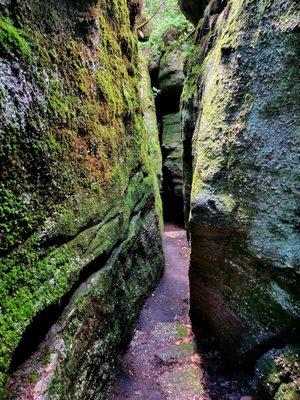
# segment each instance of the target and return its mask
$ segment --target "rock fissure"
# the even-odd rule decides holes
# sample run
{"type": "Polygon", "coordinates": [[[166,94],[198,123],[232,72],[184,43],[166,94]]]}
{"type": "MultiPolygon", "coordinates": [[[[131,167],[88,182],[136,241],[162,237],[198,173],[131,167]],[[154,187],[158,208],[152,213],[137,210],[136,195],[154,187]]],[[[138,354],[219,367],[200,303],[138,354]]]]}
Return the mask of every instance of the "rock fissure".
{"type": "Polygon", "coordinates": [[[299,134],[299,31],[300,9],[294,0],[96,0],[83,1],[0,0],[0,378],[0,398],[6,400],[150,400],[298,400],[300,396],[299,373],[300,298],[299,285],[299,134]]]}
{"type": "Polygon", "coordinates": [[[13,354],[9,370],[10,374],[15,373],[21,365],[31,357],[38,348],[49,332],[51,328],[59,318],[64,310],[68,305],[75,292],[79,289],[81,285],[85,284],[90,281],[92,275],[96,273],[107,265],[109,260],[120,246],[119,242],[110,250],[109,254],[102,254],[98,256],[81,270],[78,277],[71,287],[57,303],[51,304],[49,305],[37,314],[25,330],[18,346],[13,354]]]}
{"type": "MultiPolygon", "coordinates": [[[[59,318],[64,310],[68,305],[75,293],[90,282],[93,275],[102,269],[110,265],[121,251],[122,245],[127,239],[119,239],[109,251],[102,253],[83,267],[75,281],[67,292],[55,304],[50,304],[35,316],[24,332],[21,340],[13,355],[9,369],[9,373],[15,373],[20,366],[29,359],[38,348],[52,327],[59,318]]],[[[135,204],[129,218],[129,226],[127,232],[124,233],[124,237],[129,235],[131,224],[135,222],[138,215],[142,215],[145,204],[145,197],[142,200],[135,204]]],[[[91,241],[91,243],[104,225],[109,223],[118,218],[117,214],[103,220],[100,224],[93,226],[97,227],[97,231],[91,241]]],[[[136,168],[131,176],[131,179],[139,172],[140,166],[136,168]]]]}

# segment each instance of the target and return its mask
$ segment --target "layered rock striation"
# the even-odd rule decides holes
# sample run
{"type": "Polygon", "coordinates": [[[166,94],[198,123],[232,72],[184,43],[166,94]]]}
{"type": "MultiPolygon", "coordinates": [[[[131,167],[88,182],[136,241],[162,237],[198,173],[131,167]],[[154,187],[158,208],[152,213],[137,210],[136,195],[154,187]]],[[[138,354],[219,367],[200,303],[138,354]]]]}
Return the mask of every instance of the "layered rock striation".
{"type": "Polygon", "coordinates": [[[158,83],[158,87],[160,91],[157,100],[157,107],[161,120],[161,144],[163,160],[163,171],[162,194],[164,205],[164,216],[166,220],[183,224],[183,165],[182,160],[183,152],[181,128],[181,119],[179,109],[184,77],[183,72],[184,51],[181,49],[169,49],[161,58],[159,66],[158,83]]]}
{"type": "MultiPolygon", "coordinates": [[[[245,364],[253,361],[271,348],[283,348],[285,344],[299,339],[299,256],[300,252],[299,227],[299,193],[297,187],[299,176],[299,52],[299,8],[294,1],[237,0],[209,2],[196,27],[194,46],[185,67],[185,79],[182,101],[185,213],[189,225],[191,240],[191,312],[195,325],[205,318],[227,357],[233,364],[245,364]]],[[[183,1],[186,11],[190,3],[198,2],[183,1]]]]}
{"type": "Polygon", "coordinates": [[[1,270],[0,275],[0,389],[3,398],[104,399],[107,387],[111,383],[124,348],[129,341],[144,299],[155,285],[162,271],[163,261],[159,222],[160,203],[157,179],[160,161],[157,132],[145,126],[147,110],[141,111],[140,76],[134,19],[137,8],[136,2],[99,0],[79,1],[29,1],[8,0],[0,2],[0,98],[1,106],[0,139],[1,180],[0,193],[1,270]]]}
{"type": "Polygon", "coordinates": [[[175,222],[183,226],[183,197],[182,192],[183,186],[182,149],[180,107],[180,99],[183,87],[184,76],[183,69],[185,56],[187,49],[187,39],[193,27],[181,12],[177,0],[160,1],[156,0],[144,0],[143,5],[144,20],[147,15],[153,16],[152,30],[148,40],[141,44],[141,48],[147,60],[151,79],[151,83],[155,97],[155,101],[161,148],[162,150],[163,176],[161,188],[164,216],[164,220],[175,222]]]}

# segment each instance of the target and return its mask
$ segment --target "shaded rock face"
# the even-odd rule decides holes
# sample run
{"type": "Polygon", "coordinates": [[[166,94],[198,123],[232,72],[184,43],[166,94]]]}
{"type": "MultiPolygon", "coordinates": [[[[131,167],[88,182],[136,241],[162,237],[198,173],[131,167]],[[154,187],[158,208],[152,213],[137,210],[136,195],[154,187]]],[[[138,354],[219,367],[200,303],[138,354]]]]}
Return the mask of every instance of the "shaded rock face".
{"type": "Polygon", "coordinates": [[[171,49],[164,54],[159,62],[158,85],[160,92],[157,101],[157,107],[159,116],[161,120],[161,144],[163,160],[163,170],[162,197],[164,205],[164,216],[167,221],[174,221],[182,225],[183,223],[183,181],[181,119],[179,109],[181,93],[182,93],[184,75],[183,72],[183,65],[184,55],[183,51],[176,49],[171,49]]]}
{"type": "Polygon", "coordinates": [[[281,347],[298,335],[299,321],[299,212],[297,202],[297,189],[299,138],[297,133],[299,106],[299,89],[297,74],[299,67],[299,28],[295,1],[233,1],[217,6],[212,0],[197,28],[194,49],[185,67],[186,76],[182,99],[185,214],[190,226],[191,244],[191,311],[194,323],[198,324],[203,318],[207,321],[228,359],[235,364],[252,362],[272,347],[281,347]]]}
{"type": "MultiPolygon", "coordinates": [[[[183,13],[190,22],[196,26],[198,24],[199,20],[203,15],[203,13],[209,1],[207,0],[179,0],[179,4],[181,8],[183,13]]],[[[222,2],[222,0],[218,0],[216,1],[222,2]]]]}
{"type": "Polygon", "coordinates": [[[4,398],[98,399],[104,399],[106,389],[112,380],[124,347],[128,343],[143,301],[160,276],[163,263],[158,212],[160,203],[157,180],[159,157],[157,132],[145,127],[147,110],[141,110],[140,81],[136,38],[132,31],[136,3],[129,1],[47,1],[0,1],[0,84],[1,118],[0,125],[1,205],[0,209],[1,259],[0,282],[0,393],[6,382],[4,398]]]}
{"type": "Polygon", "coordinates": [[[165,205],[165,220],[175,221],[180,224],[183,224],[183,216],[182,212],[183,208],[183,183],[182,142],[180,113],[178,111],[177,113],[164,115],[162,119],[162,140],[161,140],[163,159],[163,183],[162,192],[165,205]]]}
{"type": "Polygon", "coordinates": [[[159,110],[163,115],[179,111],[179,107],[180,97],[182,92],[184,76],[183,71],[183,66],[184,56],[182,51],[175,49],[177,50],[171,50],[163,55],[160,61],[159,68],[158,81],[160,93],[159,100],[159,110]]]}

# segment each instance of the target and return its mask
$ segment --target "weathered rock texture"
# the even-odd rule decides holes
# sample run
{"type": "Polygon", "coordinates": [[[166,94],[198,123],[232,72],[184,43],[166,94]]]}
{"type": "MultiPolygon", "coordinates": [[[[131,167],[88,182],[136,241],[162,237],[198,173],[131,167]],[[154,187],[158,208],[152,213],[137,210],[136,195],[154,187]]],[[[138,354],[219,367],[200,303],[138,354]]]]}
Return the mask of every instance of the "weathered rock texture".
{"type": "Polygon", "coordinates": [[[178,111],[177,113],[164,115],[162,118],[162,137],[161,141],[163,158],[163,193],[165,205],[165,216],[166,220],[172,220],[181,223],[183,222],[183,165],[182,161],[183,149],[181,135],[181,129],[180,114],[178,111]]]}
{"type": "Polygon", "coordinates": [[[205,317],[227,356],[233,363],[249,362],[273,347],[282,347],[284,343],[296,338],[299,325],[299,193],[296,188],[299,175],[299,80],[299,18],[298,7],[294,0],[232,0],[230,1],[211,1],[197,27],[195,47],[186,66],[186,77],[182,102],[184,145],[184,167],[186,215],[189,219],[192,249],[191,258],[191,309],[194,323],[205,317]]]}
{"type": "Polygon", "coordinates": [[[282,349],[270,350],[258,360],[255,370],[256,374],[257,400],[262,399],[289,400],[295,400],[299,399],[300,393],[300,347],[299,346],[286,346],[282,349]]]}
{"type": "Polygon", "coordinates": [[[159,115],[161,119],[161,142],[163,161],[163,175],[162,194],[164,206],[164,218],[169,221],[174,221],[180,224],[183,224],[183,175],[181,121],[179,109],[184,77],[183,68],[184,52],[180,49],[173,49],[171,48],[162,55],[159,65],[158,82],[158,86],[160,91],[157,100],[157,107],[159,115]]]}
{"type": "Polygon", "coordinates": [[[1,120],[0,131],[1,197],[0,344],[0,393],[8,376],[4,398],[75,399],[104,399],[107,386],[111,381],[124,346],[129,340],[143,301],[158,279],[163,264],[158,216],[155,209],[159,207],[158,187],[153,159],[160,163],[157,148],[151,148],[158,141],[145,126],[141,106],[136,36],[132,31],[137,2],[124,0],[48,1],[34,0],[30,1],[8,0],[0,2],[0,84],[1,120]]]}
{"type": "Polygon", "coordinates": [[[159,99],[159,109],[162,114],[166,114],[176,112],[179,110],[179,105],[181,93],[182,93],[184,76],[183,71],[183,63],[184,57],[183,52],[177,49],[172,51],[172,49],[163,54],[159,66],[158,85],[160,92],[159,99]]]}

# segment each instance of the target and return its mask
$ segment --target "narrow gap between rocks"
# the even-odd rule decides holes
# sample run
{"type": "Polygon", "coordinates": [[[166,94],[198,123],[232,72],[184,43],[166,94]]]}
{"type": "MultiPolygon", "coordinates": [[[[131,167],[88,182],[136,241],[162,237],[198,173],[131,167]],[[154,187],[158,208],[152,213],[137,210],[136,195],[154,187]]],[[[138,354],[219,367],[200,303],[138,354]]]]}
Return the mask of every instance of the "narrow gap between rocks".
{"type": "Polygon", "coordinates": [[[189,288],[188,277],[189,247],[186,238],[185,230],[173,224],[166,224],[163,235],[163,240],[165,259],[165,273],[156,290],[148,300],[142,311],[138,327],[123,362],[119,378],[112,390],[110,400],[133,399],[166,400],[166,394],[170,393],[174,399],[178,396],[183,399],[193,396],[199,396],[203,391],[199,361],[189,319],[189,288]]]}
{"type": "Polygon", "coordinates": [[[1,154],[3,169],[1,184],[1,261],[0,398],[12,400],[46,399],[124,400],[295,400],[299,398],[299,299],[298,270],[296,174],[296,88],[298,52],[295,21],[297,11],[293,0],[273,2],[228,0],[98,0],[54,2],[1,0],[0,5],[1,106],[3,110],[1,154]],[[118,375],[119,362],[125,355],[118,375]]]}
{"type": "Polygon", "coordinates": [[[132,341],[123,360],[119,376],[109,395],[109,400],[215,400],[226,399],[231,400],[250,399],[251,390],[250,386],[251,372],[234,370],[230,370],[224,361],[209,331],[204,325],[194,336],[189,314],[189,268],[190,248],[186,236],[186,231],[177,225],[166,223],[163,234],[163,243],[165,259],[165,273],[154,293],[150,296],[141,313],[139,323],[132,341]]]}
{"type": "MultiPolygon", "coordinates": [[[[110,393],[110,400],[218,400],[222,399],[237,400],[251,396],[251,371],[231,371],[224,362],[211,334],[204,323],[193,331],[190,315],[190,299],[189,276],[190,249],[185,228],[184,201],[183,191],[184,181],[184,160],[187,160],[187,152],[191,152],[192,143],[183,143],[182,132],[182,117],[180,107],[180,101],[184,84],[184,52],[179,44],[171,46],[176,31],[164,37],[166,49],[170,44],[170,49],[161,52],[155,61],[149,64],[149,70],[152,89],[155,95],[155,108],[162,158],[162,172],[161,193],[165,226],[163,234],[163,243],[165,259],[165,273],[157,288],[143,308],[135,335],[124,358],[118,378],[110,393]]],[[[189,164],[185,169],[193,167],[191,155],[188,159],[189,164]]]]}

